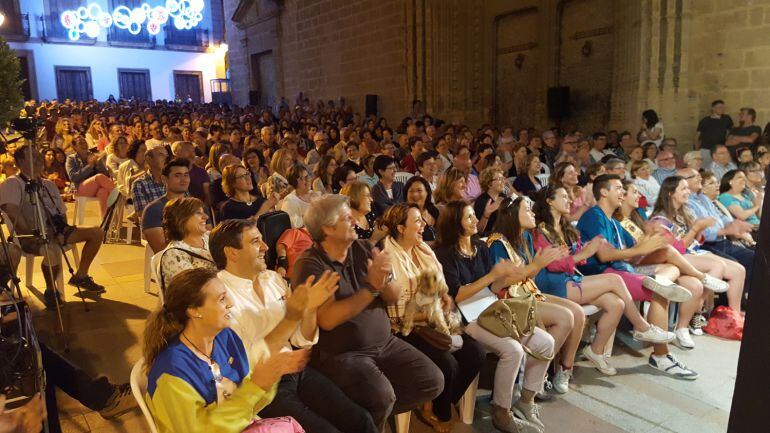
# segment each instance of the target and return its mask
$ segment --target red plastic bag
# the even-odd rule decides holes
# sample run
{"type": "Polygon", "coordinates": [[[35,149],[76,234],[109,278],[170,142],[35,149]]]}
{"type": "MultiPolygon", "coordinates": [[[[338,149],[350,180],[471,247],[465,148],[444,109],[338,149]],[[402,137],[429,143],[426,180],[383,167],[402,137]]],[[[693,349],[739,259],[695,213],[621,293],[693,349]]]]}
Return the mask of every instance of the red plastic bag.
{"type": "Polygon", "coordinates": [[[741,314],[726,306],[718,306],[711,314],[707,325],[702,329],[708,334],[727,339],[738,340],[742,340],[744,325],[744,318],[741,314]]]}

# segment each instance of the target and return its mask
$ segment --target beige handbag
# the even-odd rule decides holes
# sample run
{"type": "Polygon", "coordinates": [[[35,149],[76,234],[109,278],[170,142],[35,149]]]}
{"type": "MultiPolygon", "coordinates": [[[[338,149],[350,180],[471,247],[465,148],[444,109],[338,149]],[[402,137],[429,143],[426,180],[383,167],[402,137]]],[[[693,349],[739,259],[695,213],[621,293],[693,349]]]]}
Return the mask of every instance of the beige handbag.
{"type": "MultiPolygon", "coordinates": [[[[480,314],[477,320],[478,325],[494,335],[504,338],[509,337],[521,342],[522,338],[530,337],[538,325],[537,304],[539,291],[533,281],[529,278],[523,282],[512,286],[507,291],[507,298],[497,300],[480,314]]],[[[539,360],[550,361],[553,357],[546,357],[529,349],[526,345],[521,344],[526,353],[539,360]]],[[[501,240],[508,251],[510,257],[514,257],[509,243],[502,237],[493,235],[488,239],[490,243],[495,240],[501,240]]]]}

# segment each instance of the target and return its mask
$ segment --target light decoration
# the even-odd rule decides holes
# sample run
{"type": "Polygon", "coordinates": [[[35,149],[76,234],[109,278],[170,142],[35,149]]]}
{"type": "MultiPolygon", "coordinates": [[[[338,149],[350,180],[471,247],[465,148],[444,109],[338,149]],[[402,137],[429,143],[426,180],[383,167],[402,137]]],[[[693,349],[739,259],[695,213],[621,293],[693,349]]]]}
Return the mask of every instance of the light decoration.
{"type": "Polygon", "coordinates": [[[65,10],[60,15],[61,24],[67,29],[69,40],[78,41],[83,33],[90,38],[96,38],[102,30],[114,26],[120,29],[126,30],[133,35],[139,34],[144,24],[149,34],[157,35],[170,20],[176,29],[181,30],[191,29],[199,24],[203,17],[204,0],[166,0],[163,6],[152,6],[146,3],[132,9],[122,5],[115,8],[111,14],[103,10],[98,3],[91,3],[73,10],[65,10]]]}

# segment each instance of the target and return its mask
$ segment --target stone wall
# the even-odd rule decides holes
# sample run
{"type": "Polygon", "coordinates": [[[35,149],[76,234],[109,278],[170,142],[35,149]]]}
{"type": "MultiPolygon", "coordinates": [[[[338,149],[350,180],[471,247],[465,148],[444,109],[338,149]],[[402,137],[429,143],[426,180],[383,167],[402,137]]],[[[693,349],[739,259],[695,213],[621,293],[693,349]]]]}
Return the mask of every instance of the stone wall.
{"type": "MultiPolygon", "coordinates": [[[[341,0],[256,0],[238,13],[238,24],[227,22],[232,82],[238,104],[248,103],[248,92],[262,85],[253,65],[253,55],[272,53],[275,72],[275,95],[291,99],[301,90],[314,100],[344,96],[357,111],[364,112],[364,94],[380,95],[380,112],[395,124],[409,110],[412,98],[425,101],[429,111],[442,118],[478,125],[484,122],[543,129],[555,123],[547,117],[546,93],[549,87],[570,86],[572,115],[559,124],[564,128],[579,127],[589,133],[598,129],[639,130],[641,111],[651,107],[661,115],[668,135],[677,137],[684,148],[691,145],[697,120],[707,113],[712,99],[725,99],[733,117],[740,106],[756,107],[761,126],[770,119],[770,0],[469,0],[364,0],[353,2],[341,0]]],[[[224,0],[227,21],[239,8],[239,0],[224,0]]]]}

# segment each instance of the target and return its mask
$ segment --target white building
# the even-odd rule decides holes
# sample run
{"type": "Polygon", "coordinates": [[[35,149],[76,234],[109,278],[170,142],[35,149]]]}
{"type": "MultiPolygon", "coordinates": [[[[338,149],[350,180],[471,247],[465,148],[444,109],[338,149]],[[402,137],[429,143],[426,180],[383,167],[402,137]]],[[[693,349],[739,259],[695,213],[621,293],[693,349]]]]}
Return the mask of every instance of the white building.
{"type": "Polygon", "coordinates": [[[229,90],[225,61],[227,47],[225,43],[222,0],[0,0],[0,10],[6,18],[0,27],[0,34],[18,54],[26,82],[23,90],[27,99],[105,100],[110,96],[145,100],[178,99],[211,102],[214,87],[214,100],[230,97],[216,92],[229,90]]]}

